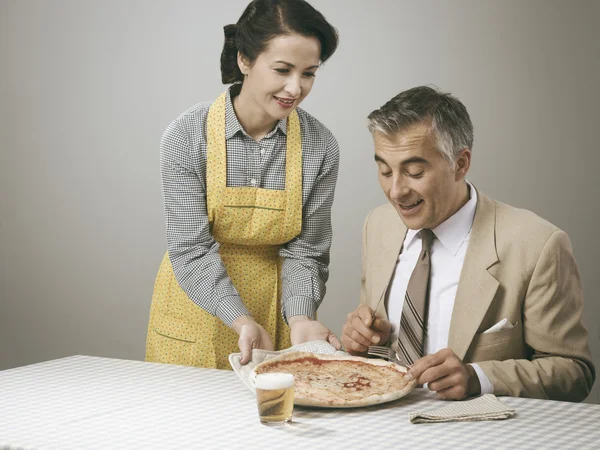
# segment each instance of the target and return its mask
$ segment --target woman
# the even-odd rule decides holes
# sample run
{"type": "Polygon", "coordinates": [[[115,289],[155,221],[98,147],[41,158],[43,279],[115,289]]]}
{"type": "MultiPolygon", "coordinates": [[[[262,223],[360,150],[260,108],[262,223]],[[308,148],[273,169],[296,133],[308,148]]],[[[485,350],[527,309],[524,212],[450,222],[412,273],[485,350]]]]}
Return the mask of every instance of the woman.
{"type": "Polygon", "coordinates": [[[280,349],[311,340],[326,339],[339,349],[339,339],[314,317],[325,291],[331,238],[331,211],[339,159],[338,146],[332,134],[312,116],[297,107],[310,92],[318,67],[334,53],[338,43],[336,31],[319,12],[303,0],[256,0],[248,5],[237,24],[225,26],[225,42],[221,57],[222,82],[234,84],[214,102],[198,105],[185,112],[168,127],[161,141],[161,169],[166,219],[168,248],[158,273],[151,307],[145,360],[159,362],[229,369],[228,354],[241,350],[243,364],[251,360],[251,348],[280,349]]]}

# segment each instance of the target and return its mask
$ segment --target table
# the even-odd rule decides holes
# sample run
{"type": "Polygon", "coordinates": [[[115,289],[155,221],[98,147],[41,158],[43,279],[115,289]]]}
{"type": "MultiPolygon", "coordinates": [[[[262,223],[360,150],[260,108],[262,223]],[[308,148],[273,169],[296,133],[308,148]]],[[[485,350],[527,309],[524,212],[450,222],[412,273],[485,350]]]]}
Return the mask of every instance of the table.
{"type": "Polygon", "coordinates": [[[501,401],[517,410],[517,414],[509,420],[465,423],[411,424],[407,417],[409,412],[433,409],[446,404],[425,389],[417,389],[406,397],[389,404],[357,409],[315,409],[295,407],[293,424],[275,427],[263,426],[258,420],[254,396],[231,371],[208,369],[84,356],[74,356],[0,372],[0,449],[46,449],[143,448],[202,449],[221,448],[246,450],[255,448],[360,449],[365,448],[468,449],[536,448],[534,449],[600,448],[600,405],[502,397],[501,401]]]}

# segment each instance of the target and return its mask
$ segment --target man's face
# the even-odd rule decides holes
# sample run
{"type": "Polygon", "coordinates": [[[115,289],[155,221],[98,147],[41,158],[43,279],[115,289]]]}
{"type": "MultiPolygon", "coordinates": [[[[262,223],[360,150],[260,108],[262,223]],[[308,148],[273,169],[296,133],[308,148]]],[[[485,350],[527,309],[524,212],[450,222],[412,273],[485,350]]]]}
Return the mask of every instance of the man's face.
{"type": "Polygon", "coordinates": [[[375,156],[379,171],[379,180],[386,197],[395,208],[404,224],[410,229],[435,228],[459,210],[468,201],[468,191],[464,179],[470,164],[470,150],[465,148],[451,165],[437,149],[435,140],[430,131],[430,126],[426,124],[416,124],[394,135],[387,136],[377,131],[373,133],[375,156]]]}

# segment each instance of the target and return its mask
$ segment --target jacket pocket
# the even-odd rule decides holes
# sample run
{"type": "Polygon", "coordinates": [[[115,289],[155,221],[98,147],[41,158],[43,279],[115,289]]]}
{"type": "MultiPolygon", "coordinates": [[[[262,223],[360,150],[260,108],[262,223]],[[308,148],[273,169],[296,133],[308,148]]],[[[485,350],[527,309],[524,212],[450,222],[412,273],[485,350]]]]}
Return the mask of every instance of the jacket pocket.
{"type": "Polygon", "coordinates": [[[494,360],[520,359],[526,357],[522,325],[519,323],[512,328],[490,333],[480,333],[475,335],[465,359],[471,362],[494,360]]]}
{"type": "Polygon", "coordinates": [[[497,345],[511,340],[514,330],[521,327],[520,322],[518,322],[513,326],[502,330],[485,333],[479,333],[475,335],[475,340],[477,340],[478,345],[482,347],[490,345],[497,345]]]}

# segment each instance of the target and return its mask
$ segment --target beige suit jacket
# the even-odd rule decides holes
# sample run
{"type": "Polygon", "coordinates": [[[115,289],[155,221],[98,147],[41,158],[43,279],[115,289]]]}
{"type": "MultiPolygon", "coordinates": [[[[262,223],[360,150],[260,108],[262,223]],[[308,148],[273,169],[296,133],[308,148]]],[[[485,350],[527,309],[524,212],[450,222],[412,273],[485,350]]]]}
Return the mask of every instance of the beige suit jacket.
{"type": "MultiPolygon", "coordinates": [[[[514,208],[493,200],[478,192],[478,202],[470,239],[460,278],[450,325],[448,345],[464,362],[477,362],[493,384],[494,394],[574,401],[582,401],[589,393],[596,377],[588,345],[588,334],[582,322],[583,300],[579,274],[567,234],[530,211],[514,208]],[[481,333],[505,318],[516,326],[494,333],[481,333]]],[[[361,302],[370,305],[382,317],[387,317],[383,298],[390,284],[407,229],[393,207],[388,204],[377,208],[370,213],[364,224],[362,253],[363,263],[361,302]]]]}

